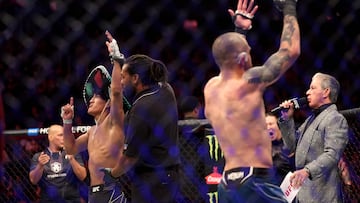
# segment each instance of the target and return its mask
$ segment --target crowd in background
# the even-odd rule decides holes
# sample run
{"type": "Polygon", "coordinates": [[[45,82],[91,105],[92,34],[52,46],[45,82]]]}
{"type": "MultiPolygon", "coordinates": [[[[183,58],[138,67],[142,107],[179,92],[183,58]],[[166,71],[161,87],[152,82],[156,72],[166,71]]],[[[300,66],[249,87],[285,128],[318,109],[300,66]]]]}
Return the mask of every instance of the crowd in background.
{"type": "MultiPolygon", "coordinates": [[[[174,87],[178,100],[186,95],[195,95],[201,98],[203,84],[218,71],[209,53],[211,42],[215,36],[233,27],[227,13],[218,13],[229,5],[229,1],[219,1],[218,4],[187,1],[178,2],[156,1],[151,5],[146,5],[150,11],[144,13],[139,1],[118,2],[110,0],[99,3],[70,1],[65,3],[53,0],[49,1],[4,0],[0,2],[0,30],[3,35],[0,39],[0,50],[3,54],[0,61],[0,82],[4,89],[3,93],[6,116],[6,130],[22,129],[37,127],[46,127],[54,123],[60,123],[60,106],[71,96],[75,96],[76,108],[76,116],[73,122],[77,125],[92,125],[94,120],[88,115],[80,93],[83,88],[85,77],[90,70],[97,65],[102,63],[111,68],[106,51],[102,49],[103,36],[105,29],[111,28],[115,30],[126,54],[143,52],[161,59],[167,64],[170,72],[170,83],[174,87]],[[183,26],[187,20],[196,20],[197,26],[187,25],[183,26]],[[198,10],[205,4],[206,11],[198,10]]],[[[277,105],[282,100],[296,96],[303,96],[313,73],[320,71],[335,74],[343,87],[339,97],[339,109],[355,108],[359,102],[360,81],[356,79],[359,73],[357,68],[360,63],[360,47],[356,41],[357,34],[354,30],[355,20],[359,18],[359,10],[352,10],[352,1],[345,1],[340,4],[324,6],[323,0],[314,2],[303,2],[308,6],[300,6],[299,21],[302,27],[303,49],[301,57],[291,70],[282,78],[265,92],[264,99],[270,108],[277,105]]],[[[6,138],[6,147],[7,153],[4,160],[6,170],[11,172],[1,178],[1,189],[9,202],[27,201],[28,196],[38,193],[37,187],[30,184],[27,176],[19,177],[17,170],[28,170],[31,156],[45,145],[41,139],[20,138],[6,138]]],[[[276,18],[277,14],[267,6],[263,5],[254,22],[254,27],[249,34],[249,44],[260,39],[262,47],[253,46],[252,50],[255,64],[262,63],[267,56],[259,54],[272,49],[273,40],[281,22],[276,18]],[[270,12],[273,17],[265,19],[270,12]]],[[[299,122],[305,118],[304,112],[299,112],[299,122]]]]}

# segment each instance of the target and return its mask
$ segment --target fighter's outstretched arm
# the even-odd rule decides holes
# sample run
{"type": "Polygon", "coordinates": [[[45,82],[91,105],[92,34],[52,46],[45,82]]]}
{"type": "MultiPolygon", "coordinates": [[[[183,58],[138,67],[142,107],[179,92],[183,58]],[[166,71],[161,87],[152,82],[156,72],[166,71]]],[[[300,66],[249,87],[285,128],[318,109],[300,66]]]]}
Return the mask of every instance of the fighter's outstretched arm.
{"type": "Polygon", "coordinates": [[[74,101],[73,97],[71,97],[69,103],[61,107],[61,116],[63,120],[64,138],[64,145],[67,153],[73,155],[78,153],[86,149],[87,147],[88,136],[89,130],[88,132],[81,135],[79,137],[75,139],[75,137],[72,131],[72,121],[74,117],[74,101]]]}
{"type": "Polygon", "coordinates": [[[110,99],[110,113],[112,121],[123,126],[124,117],[123,102],[123,91],[121,83],[121,72],[123,63],[125,59],[123,54],[120,53],[119,48],[117,42],[113,37],[109,31],[106,31],[105,33],[108,40],[106,43],[113,66],[112,75],[110,99]]]}
{"type": "Polygon", "coordinates": [[[300,54],[300,31],[296,15],[296,0],[284,0],[286,1],[275,0],[274,2],[277,7],[280,7],[284,17],[283,20],[283,27],[280,42],[280,46],[277,52],[272,55],[265,63],[263,66],[256,67],[251,69],[247,71],[245,76],[250,83],[263,83],[267,86],[273,83],[279,79],[283,75],[286,70],[290,68],[299,56],[300,54]]]}

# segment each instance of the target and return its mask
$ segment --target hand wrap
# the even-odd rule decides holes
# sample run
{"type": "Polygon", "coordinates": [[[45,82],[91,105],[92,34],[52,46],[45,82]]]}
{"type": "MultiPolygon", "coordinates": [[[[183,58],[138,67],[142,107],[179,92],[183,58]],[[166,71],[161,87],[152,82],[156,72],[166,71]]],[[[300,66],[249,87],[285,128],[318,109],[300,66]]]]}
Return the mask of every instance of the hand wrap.
{"type": "Polygon", "coordinates": [[[240,16],[247,19],[252,20],[254,16],[248,13],[243,11],[238,11],[238,10],[236,11],[234,16],[232,16],[232,20],[235,26],[235,32],[237,32],[238,33],[246,36],[246,35],[248,32],[252,27],[251,25],[246,29],[244,29],[240,27],[236,26],[235,22],[238,15],[239,16],[240,16]]]}
{"type": "Polygon", "coordinates": [[[112,39],[111,43],[110,41],[111,53],[109,54],[111,61],[112,64],[114,61],[115,60],[120,63],[121,67],[124,63],[125,58],[124,56],[119,50],[119,48],[116,40],[114,39],[112,39]]]}
{"type": "MultiPolygon", "coordinates": [[[[63,124],[72,124],[72,120],[74,116],[74,113],[71,118],[72,119],[64,119],[64,113],[65,115],[64,107],[62,107],[61,110],[61,114],[60,115],[63,120],[63,124]]],[[[74,111],[74,106],[71,106],[72,111],[74,111]]]]}

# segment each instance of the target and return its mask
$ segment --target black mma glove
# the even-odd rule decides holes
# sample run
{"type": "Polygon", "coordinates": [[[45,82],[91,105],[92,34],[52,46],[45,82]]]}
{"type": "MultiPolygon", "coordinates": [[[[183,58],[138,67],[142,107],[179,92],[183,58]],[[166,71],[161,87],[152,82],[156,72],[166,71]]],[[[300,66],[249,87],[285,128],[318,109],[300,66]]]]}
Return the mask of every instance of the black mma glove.
{"type": "Polygon", "coordinates": [[[235,14],[232,18],[232,20],[235,26],[235,32],[237,32],[238,33],[246,36],[246,35],[248,32],[252,27],[251,24],[247,29],[243,29],[243,28],[237,26],[235,22],[237,17],[240,16],[249,20],[252,20],[254,16],[249,13],[236,10],[235,14]]]}
{"type": "Polygon", "coordinates": [[[118,181],[118,178],[115,177],[111,175],[111,168],[101,168],[100,171],[104,172],[104,176],[103,180],[105,184],[108,183],[113,183],[118,181]]]}
{"type": "Polygon", "coordinates": [[[295,16],[296,18],[296,8],[297,0],[274,0],[275,7],[281,12],[282,12],[284,16],[286,15],[295,16]]]}

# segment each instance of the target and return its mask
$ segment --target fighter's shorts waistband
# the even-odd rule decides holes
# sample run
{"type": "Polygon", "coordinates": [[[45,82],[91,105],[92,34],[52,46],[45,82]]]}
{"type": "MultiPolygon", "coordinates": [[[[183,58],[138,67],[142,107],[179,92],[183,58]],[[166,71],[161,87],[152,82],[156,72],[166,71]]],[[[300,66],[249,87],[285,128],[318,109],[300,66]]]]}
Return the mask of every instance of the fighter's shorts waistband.
{"type": "Polygon", "coordinates": [[[114,189],[115,188],[115,184],[106,184],[108,185],[103,184],[99,184],[99,185],[90,186],[90,192],[93,193],[104,191],[110,191],[114,189]]]}
{"type": "Polygon", "coordinates": [[[271,169],[267,168],[263,168],[247,167],[237,167],[239,168],[235,168],[225,171],[224,171],[222,179],[222,181],[226,184],[230,181],[234,182],[234,181],[242,183],[243,182],[247,179],[252,176],[255,177],[260,177],[265,178],[270,176],[271,174],[271,169]]]}

